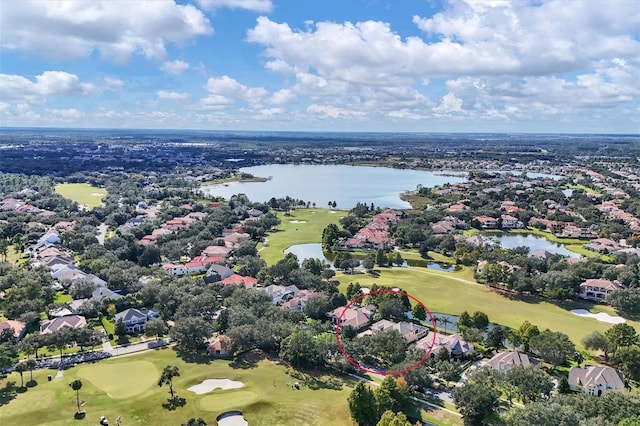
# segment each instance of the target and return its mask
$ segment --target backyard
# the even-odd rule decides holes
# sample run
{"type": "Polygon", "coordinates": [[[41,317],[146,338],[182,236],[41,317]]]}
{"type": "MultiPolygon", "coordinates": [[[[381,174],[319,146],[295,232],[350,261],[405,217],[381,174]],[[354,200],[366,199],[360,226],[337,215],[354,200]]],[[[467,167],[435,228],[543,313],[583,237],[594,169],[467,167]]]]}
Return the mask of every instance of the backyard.
{"type": "Polygon", "coordinates": [[[66,183],[57,185],[56,184],[55,191],[64,197],[76,202],[82,205],[86,205],[90,209],[100,206],[102,202],[102,198],[107,195],[107,189],[95,187],[85,183],[66,183]]]}

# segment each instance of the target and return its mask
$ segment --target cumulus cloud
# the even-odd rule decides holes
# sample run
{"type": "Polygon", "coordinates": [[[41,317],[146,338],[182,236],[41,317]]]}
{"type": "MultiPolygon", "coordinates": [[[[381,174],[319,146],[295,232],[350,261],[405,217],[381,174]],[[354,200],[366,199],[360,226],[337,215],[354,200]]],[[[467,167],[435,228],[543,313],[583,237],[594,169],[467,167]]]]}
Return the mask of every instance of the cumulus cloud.
{"type": "Polygon", "coordinates": [[[207,10],[215,10],[220,8],[243,9],[261,13],[268,13],[272,11],[273,7],[271,0],[198,0],[198,4],[203,8],[207,10]]]}
{"type": "Polygon", "coordinates": [[[168,100],[180,101],[189,99],[190,98],[190,94],[185,92],[179,92],[161,90],[157,92],[157,96],[159,99],[168,100]]]}
{"type": "Polygon", "coordinates": [[[238,82],[234,79],[226,75],[219,77],[210,77],[206,83],[205,88],[209,95],[201,100],[201,106],[205,108],[218,108],[225,105],[230,105],[239,102],[243,102],[248,104],[255,109],[261,108],[261,103],[268,94],[267,90],[261,87],[248,87],[238,82]]]}
{"type": "Polygon", "coordinates": [[[179,75],[191,67],[187,62],[180,60],[175,60],[173,61],[168,61],[164,63],[161,67],[162,70],[170,74],[179,75]]]}
{"type": "Polygon", "coordinates": [[[0,74],[0,98],[7,100],[20,101],[32,103],[42,102],[45,97],[54,96],[84,96],[100,90],[93,84],[81,82],[79,77],[74,74],[61,71],[46,71],[41,74],[36,76],[33,81],[20,75],[0,74]]]}
{"type": "Polygon", "coordinates": [[[198,36],[211,34],[213,30],[207,17],[193,5],[180,5],[172,1],[129,1],[125,3],[110,1],[25,1],[5,2],[0,10],[0,27],[4,28],[0,43],[4,49],[35,52],[56,59],[75,59],[89,56],[97,50],[103,58],[118,63],[126,62],[132,55],[138,54],[150,59],[165,60],[167,43],[180,43],[198,36]]]}

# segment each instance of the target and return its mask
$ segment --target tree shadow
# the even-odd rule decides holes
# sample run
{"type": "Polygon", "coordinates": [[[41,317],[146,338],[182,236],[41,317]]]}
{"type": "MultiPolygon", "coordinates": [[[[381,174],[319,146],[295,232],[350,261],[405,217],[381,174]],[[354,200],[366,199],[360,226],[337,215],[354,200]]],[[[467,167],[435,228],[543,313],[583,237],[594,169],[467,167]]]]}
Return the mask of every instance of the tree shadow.
{"type": "Polygon", "coordinates": [[[253,349],[240,354],[229,364],[230,367],[236,369],[248,369],[255,368],[260,361],[267,359],[274,360],[274,358],[268,355],[261,350],[253,349]]]}
{"type": "Polygon", "coordinates": [[[207,365],[211,363],[211,358],[207,355],[200,353],[196,352],[192,352],[181,349],[177,347],[174,350],[178,357],[187,363],[200,364],[207,365]]]}
{"type": "Polygon", "coordinates": [[[35,380],[31,380],[26,383],[27,388],[28,387],[34,387],[38,385],[38,382],[35,380]]]}
{"type": "Polygon", "coordinates": [[[16,388],[16,393],[24,393],[28,390],[27,386],[21,386],[16,388]]]}
{"type": "Polygon", "coordinates": [[[176,410],[178,408],[184,407],[186,404],[186,399],[178,396],[177,395],[172,398],[169,398],[166,402],[162,404],[162,407],[170,411],[176,410]]]}
{"type": "MultiPolygon", "coordinates": [[[[329,390],[342,390],[344,382],[342,379],[332,375],[327,375],[319,371],[304,371],[289,369],[286,374],[299,381],[293,384],[297,383],[301,386],[305,386],[312,390],[328,389],[329,390]]],[[[300,387],[292,386],[293,389],[297,389],[300,387]]]]}
{"type": "Polygon", "coordinates": [[[4,388],[0,389],[0,407],[9,404],[12,400],[16,398],[17,394],[16,393],[17,387],[16,389],[15,383],[10,381],[6,385],[4,388]]]}

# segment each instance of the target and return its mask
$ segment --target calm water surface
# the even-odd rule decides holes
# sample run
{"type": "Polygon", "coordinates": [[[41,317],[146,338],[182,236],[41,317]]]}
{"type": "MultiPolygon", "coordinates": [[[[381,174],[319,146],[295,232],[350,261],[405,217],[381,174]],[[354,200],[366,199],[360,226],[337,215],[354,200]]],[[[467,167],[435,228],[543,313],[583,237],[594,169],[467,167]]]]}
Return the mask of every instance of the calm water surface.
{"type": "Polygon", "coordinates": [[[313,203],[318,207],[326,207],[329,201],[335,201],[339,209],[352,209],[358,201],[367,204],[374,203],[376,207],[410,208],[410,204],[400,199],[401,192],[415,190],[419,184],[426,187],[466,181],[466,177],[459,173],[452,172],[455,176],[438,173],[414,170],[341,165],[287,165],[266,165],[239,169],[242,172],[249,173],[257,177],[271,178],[266,182],[236,182],[203,187],[203,191],[210,195],[228,198],[239,193],[245,193],[251,201],[265,202],[274,197],[278,198],[288,196],[313,203]]]}
{"type": "Polygon", "coordinates": [[[529,248],[531,252],[537,250],[545,250],[553,254],[558,254],[570,257],[577,258],[583,257],[581,255],[569,250],[562,244],[551,242],[543,237],[527,234],[517,234],[513,235],[501,234],[503,235],[488,234],[487,236],[491,239],[497,241],[503,248],[511,249],[524,246],[529,248]]]}

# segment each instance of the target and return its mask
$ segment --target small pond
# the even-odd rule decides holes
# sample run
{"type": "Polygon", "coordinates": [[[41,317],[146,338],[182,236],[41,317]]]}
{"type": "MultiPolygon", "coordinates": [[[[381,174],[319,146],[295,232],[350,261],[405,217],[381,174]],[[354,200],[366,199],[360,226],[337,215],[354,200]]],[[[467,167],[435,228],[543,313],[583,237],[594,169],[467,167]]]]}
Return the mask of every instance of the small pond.
{"type": "Polygon", "coordinates": [[[504,248],[511,249],[523,246],[529,248],[530,253],[537,250],[544,250],[550,253],[575,258],[579,258],[583,256],[569,250],[562,244],[548,241],[546,238],[529,234],[496,234],[488,233],[484,235],[489,239],[494,241],[504,248]]]}
{"type": "MultiPolygon", "coordinates": [[[[310,243],[304,244],[293,245],[284,250],[285,254],[292,253],[296,255],[300,263],[309,258],[319,259],[327,263],[332,268],[334,267],[333,262],[323,254],[321,243],[310,243]]],[[[448,272],[452,272],[456,270],[456,266],[443,263],[439,263],[423,259],[412,259],[407,261],[401,266],[420,266],[436,270],[448,272]]]]}

